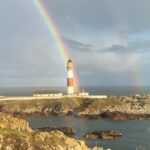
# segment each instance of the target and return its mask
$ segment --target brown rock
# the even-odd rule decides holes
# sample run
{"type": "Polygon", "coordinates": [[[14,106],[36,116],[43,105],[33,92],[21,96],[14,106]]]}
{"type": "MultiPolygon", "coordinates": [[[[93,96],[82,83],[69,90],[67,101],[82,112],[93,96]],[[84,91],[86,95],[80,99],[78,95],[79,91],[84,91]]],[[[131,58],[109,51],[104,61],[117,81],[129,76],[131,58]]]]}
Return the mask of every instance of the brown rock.
{"type": "Polygon", "coordinates": [[[0,113],[0,128],[5,129],[12,129],[21,131],[25,131],[32,132],[32,130],[29,126],[29,124],[26,120],[22,119],[21,119],[14,117],[11,116],[6,114],[0,113]]]}
{"type": "Polygon", "coordinates": [[[76,133],[75,129],[67,127],[44,127],[42,128],[34,129],[35,131],[46,132],[56,131],[60,131],[63,132],[63,133],[68,135],[69,134],[75,134],[76,133]]]}
{"type": "Polygon", "coordinates": [[[122,136],[122,133],[121,133],[117,131],[112,131],[109,130],[105,131],[97,131],[86,133],[84,137],[90,139],[94,139],[98,138],[103,139],[115,139],[122,136]]]}
{"type": "Polygon", "coordinates": [[[135,114],[133,113],[131,114],[119,112],[105,112],[101,114],[101,117],[104,118],[108,118],[114,120],[137,120],[150,119],[150,114],[135,114]]]}

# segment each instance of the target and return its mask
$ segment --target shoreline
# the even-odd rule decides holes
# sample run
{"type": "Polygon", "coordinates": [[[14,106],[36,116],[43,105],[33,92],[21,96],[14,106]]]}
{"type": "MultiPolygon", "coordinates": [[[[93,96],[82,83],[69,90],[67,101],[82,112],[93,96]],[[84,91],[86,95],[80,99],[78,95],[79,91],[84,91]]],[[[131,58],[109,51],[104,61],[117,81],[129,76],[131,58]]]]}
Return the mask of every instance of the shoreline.
{"type": "Polygon", "coordinates": [[[29,99],[25,99],[26,97],[23,97],[24,100],[19,100],[15,97],[9,97],[9,100],[4,100],[4,98],[0,98],[0,112],[11,114],[15,116],[32,116],[36,115],[45,116],[53,115],[60,116],[71,115],[75,117],[86,117],[90,119],[95,119],[99,117],[104,118],[115,120],[139,120],[150,119],[150,95],[135,95],[133,96],[110,96],[106,98],[95,98],[73,97],[53,98],[49,97],[35,99],[34,97],[27,97],[29,99]]]}

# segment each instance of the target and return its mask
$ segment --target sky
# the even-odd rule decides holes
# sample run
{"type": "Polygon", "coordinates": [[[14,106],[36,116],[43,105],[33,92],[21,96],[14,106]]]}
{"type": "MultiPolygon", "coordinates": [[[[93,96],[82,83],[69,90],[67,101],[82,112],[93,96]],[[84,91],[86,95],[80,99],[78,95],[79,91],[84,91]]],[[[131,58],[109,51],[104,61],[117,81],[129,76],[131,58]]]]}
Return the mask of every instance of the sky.
{"type": "MultiPolygon", "coordinates": [[[[65,43],[73,61],[79,81],[80,86],[149,86],[150,84],[150,32],[150,0],[67,0],[41,0],[47,9],[48,12],[52,17],[56,24],[64,42],[65,43]]],[[[47,27],[43,19],[39,13],[32,0],[0,0],[0,86],[23,86],[66,86],[66,80],[67,72],[64,60],[56,45],[54,38],[49,32],[47,27]]]]}

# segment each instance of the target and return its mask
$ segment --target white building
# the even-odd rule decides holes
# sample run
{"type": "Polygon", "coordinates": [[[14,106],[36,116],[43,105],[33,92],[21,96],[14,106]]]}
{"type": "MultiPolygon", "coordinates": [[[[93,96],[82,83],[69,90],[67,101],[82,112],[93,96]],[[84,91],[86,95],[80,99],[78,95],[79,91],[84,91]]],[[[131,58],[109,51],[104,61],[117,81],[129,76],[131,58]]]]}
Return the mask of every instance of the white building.
{"type": "Polygon", "coordinates": [[[78,96],[89,96],[89,93],[84,91],[84,88],[82,91],[78,93],[78,96]]]}
{"type": "Polygon", "coordinates": [[[58,91],[54,90],[36,90],[34,91],[33,92],[33,96],[36,97],[60,97],[64,95],[58,91]]]}

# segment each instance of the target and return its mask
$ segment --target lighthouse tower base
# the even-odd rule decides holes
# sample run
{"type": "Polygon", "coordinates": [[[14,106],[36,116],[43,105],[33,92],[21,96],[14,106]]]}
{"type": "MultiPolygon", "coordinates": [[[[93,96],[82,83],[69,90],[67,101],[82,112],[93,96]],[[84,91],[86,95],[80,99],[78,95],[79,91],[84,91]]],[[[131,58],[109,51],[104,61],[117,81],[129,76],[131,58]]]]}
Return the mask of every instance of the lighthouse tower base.
{"type": "Polygon", "coordinates": [[[70,95],[74,94],[74,87],[67,87],[67,94],[70,95]]]}

